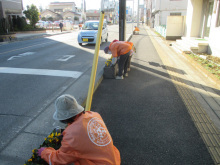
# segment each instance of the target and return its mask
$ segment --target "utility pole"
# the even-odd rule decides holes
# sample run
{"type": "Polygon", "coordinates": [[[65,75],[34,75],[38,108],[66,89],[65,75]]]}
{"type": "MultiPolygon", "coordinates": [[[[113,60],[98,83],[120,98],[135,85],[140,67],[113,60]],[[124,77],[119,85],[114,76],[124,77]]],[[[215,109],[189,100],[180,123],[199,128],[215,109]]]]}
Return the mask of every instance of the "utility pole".
{"type": "Polygon", "coordinates": [[[86,4],[85,0],[82,0],[81,3],[82,13],[81,11],[81,16],[83,23],[86,21],[86,4]]]}
{"type": "Polygon", "coordinates": [[[125,31],[126,33],[126,27],[125,29],[126,25],[126,0],[119,0],[119,40],[121,41],[125,41],[126,39],[126,35],[125,31]]]}
{"type": "Polygon", "coordinates": [[[139,0],[138,1],[137,14],[137,27],[139,27],[139,19],[140,21],[139,16],[139,0]]]}
{"type": "Polygon", "coordinates": [[[135,15],[134,8],[134,0],[133,1],[133,9],[132,13],[133,11],[132,18],[132,33],[134,29],[133,25],[134,27],[134,13],[135,15]]]}

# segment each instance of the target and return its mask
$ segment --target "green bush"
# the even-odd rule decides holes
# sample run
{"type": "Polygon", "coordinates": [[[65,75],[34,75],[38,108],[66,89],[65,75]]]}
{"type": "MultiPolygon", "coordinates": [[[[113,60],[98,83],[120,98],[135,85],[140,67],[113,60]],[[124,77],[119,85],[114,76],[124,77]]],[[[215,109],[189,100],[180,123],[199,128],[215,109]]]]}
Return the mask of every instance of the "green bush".
{"type": "Polygon", "coordinates": [[[27,23],[25,17],[18,17],[17,20],[17,29],[22,31],[23,30],[24,30],[27,25],[27,23]]]}
{"type": "Polygon", "coordinates": [[[3,18],[1,19],[0,20],[0,32],[1,34],[5,34],[10,33],[10,25],[8,19],[3,18]]]}
{"type": "Polygon", "coordinates": [[[33,28],[32,25],[28,24],[27,23],[23,30],[24,31],[41,31],[46,29],[43,28],[33,28]]]}

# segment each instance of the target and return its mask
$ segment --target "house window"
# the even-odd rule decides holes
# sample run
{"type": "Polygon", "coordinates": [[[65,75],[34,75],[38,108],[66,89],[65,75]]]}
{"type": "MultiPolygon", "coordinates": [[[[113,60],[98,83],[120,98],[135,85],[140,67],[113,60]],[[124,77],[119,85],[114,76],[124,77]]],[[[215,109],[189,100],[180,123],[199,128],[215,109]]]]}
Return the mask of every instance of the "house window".
{"type": "Polygon", "coordinates": [[[54,9],[54,12],[59,13],[59,12],[63,12],[63,9],[54,9]]]}
{"type": "Polygon", "coordinates": [[[216,27],[220,27],[220,0],[219,3],[217,15],[217,18],[216,27]]]}
{"type": "Polygon", "coordinates": [[[170,16],[181,16],[181,13],[170,13],[170,16]]]}

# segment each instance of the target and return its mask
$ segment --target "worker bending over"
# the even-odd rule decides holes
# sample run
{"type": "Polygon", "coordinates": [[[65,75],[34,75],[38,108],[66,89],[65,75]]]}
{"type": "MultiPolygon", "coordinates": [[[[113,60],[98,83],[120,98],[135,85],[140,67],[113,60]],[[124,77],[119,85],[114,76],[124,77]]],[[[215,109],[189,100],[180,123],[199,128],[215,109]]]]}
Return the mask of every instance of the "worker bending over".
{"type": "Polygon", "coordinates": [[[66,94],[61,96],[56,99],[55,106],[56,110],[53,116],[54,119],[62,122],[68,124],[66,128],[63,132],[63,138],[61,143],[61,147],[57,150],[51,147],[45,148],[43,147],[38,150],[38,156],[45,160],[48,164],[53,165],[68,165],[74,163],[74,165],[120,165],[120,154],[117,148],[113,145],[113,141],[111,136],[103,120],[99,114],[95,112],[89,111],[85,112],[83,106],[79,105],[73,96],[66,94]]]}

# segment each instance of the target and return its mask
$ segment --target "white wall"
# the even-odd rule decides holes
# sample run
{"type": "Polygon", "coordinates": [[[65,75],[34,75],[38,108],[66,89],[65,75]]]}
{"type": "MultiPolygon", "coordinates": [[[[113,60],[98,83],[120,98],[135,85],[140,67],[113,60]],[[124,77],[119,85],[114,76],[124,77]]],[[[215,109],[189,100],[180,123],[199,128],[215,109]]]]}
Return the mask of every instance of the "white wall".
{"type": "Polygon", "coordinates": [[[188,2],[187,13],[186,22],[187,26],[187,30],[186,37],[200,37],[200,33],[201,21],[203,5],[203,0],[189,0],[188,2]]]}
{"type": "MultiPolygon", "coordinates": [[[[185,16],[187,11],[187,6],[188,0],[173,1],[167,0],[156,0],[155,3],[156,8],[157,10],[157,7],[160,12],[155,15],[159,14],[159,16],[155,17],[155,19],[159,19],[160,20],[155,20],[155,23],[158,22],[160,23],[158,25],[166,25],[167,23],[167,16],[170,16],[170,13],[181,13],[181,16],[185,16]]],[[[154,24],[156,25],[158,24],[154,24]]]]}
{"type": "Polygon", "coordinates": [[[167,19],[166,35],[166,38],[170,37],[170,38],[174,39],[181,38],[182,34],[183,36],[184,28],[184,17],[186,16],[168,16],[167,19]]]}
{"type": "Polygon", "coordinates": [[[187,7],[188,0],[181,0],[175,1],[165,0],[161,0],[160,9],[160,10],[169,11],[174,11],[179,12],[179,11],[183,12],[181,11],[186,11],[187,7]]]}
{"type": "MultiPolygon", "coordinates": [[[[210,48],[208,53],[213,54],[211,55],[216,56],[220,57],[220,45],[219,47],[220,39],[220,26],[218,27],[216,27],[217,18],[218,10],[220,10],[220,7],[218,2],[216,5],[217,5],[216,8],[216,13],[215,11],[213,12],[211,26],[209,38],[209,44],[210,48]]],[[[215,3],[214,5],[215,7],[215,3]]],[[[213,10],[215,10],[214,8],[213,10]]]]}
{"type": "MultiPolygon", "coordinates": [[[[171,15],[169,14],[177,11],[161,11],[160,17],[160,21],[161,25],[166,25],[167,23],[167,17],[171,15]]],[[[181,16],[186,16],[186,11],[182,11],[181,14],[181,16]]]]}
{"type": "Polygon", "coordinates": [[[154,12],[160,10],[160,5],[161,1],[160,3],[161,0],[152,0],[152,12],[154,12]]]}

